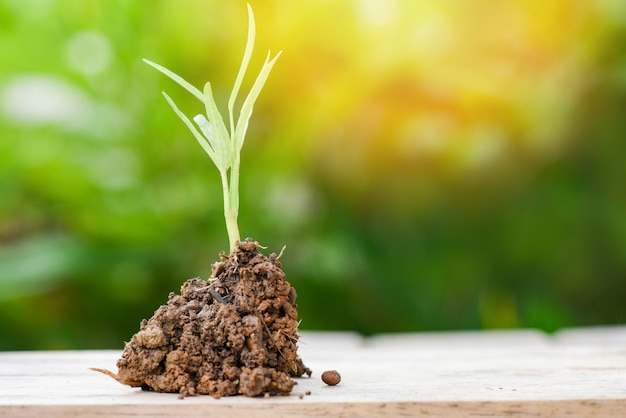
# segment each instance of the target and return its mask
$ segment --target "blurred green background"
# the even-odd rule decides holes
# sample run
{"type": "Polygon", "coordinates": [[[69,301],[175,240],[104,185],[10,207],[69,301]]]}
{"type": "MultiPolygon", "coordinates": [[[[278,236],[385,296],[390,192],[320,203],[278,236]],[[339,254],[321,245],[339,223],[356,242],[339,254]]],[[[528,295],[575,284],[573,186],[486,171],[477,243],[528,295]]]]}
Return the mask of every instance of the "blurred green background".
{"type": "MultiPolygon", "coordinates": [[[[282,262],[289,281],[297,288],[302,329],[353,330],[366,334],[383,332],[534,327],[550,332],[566,326],[625,323],[626,306],[626,2],[619,0],[501,2],[490,0],[415,1],[411,0],[251,1],[257,20],[257,44],[250,71],[256,75],[267,50],[284,50],[256,106],[242,156],[240,230],[275,252],[288,245],[282,262]]],[[[242,57],[247,29],[245,1],[219,0],[0,0],[0,349],[119,348],[186,278],[210,276],[210,266],[228,246],[217,170],[160,95],[165,89],[188,115],[202,112],[198,102],[175,84],[140,61],[144,57],[162,64],[199,86],[210,79],[223,109],[242,57]]]]}

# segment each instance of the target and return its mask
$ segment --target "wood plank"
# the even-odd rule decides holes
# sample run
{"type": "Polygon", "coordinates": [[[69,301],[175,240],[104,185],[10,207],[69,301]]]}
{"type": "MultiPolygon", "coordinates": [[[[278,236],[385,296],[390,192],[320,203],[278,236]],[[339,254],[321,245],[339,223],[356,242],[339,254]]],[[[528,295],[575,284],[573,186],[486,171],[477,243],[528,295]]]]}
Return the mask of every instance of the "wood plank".
{"type": "Polygon", "coordinates": [[[178,400],[177,395],[146,392],[123,386],[103,375],[90,371],[89,366],[114,369],[120,350],[86,351],[0,352],[0,416],[15,417],[141,416],[164,417],[273,417],[319,416],[374,417],[403,415],[414,416],[549,416],[560,415],[583,416],[626,416],[626,327],[568,330],[551,337],[534,331],[474,332],[383,335],[365,339],[355,334],[302,332],[300,355],[314,371],[313,377],[300,379],[291,396],[264,398],[229,397],[216,400],[205,395],[178,400]],[[318,377],[326,369],[338,369],[343,381],[336,387],[326,386],[318,377]],[[304,391],[311,391],[311,396],[298,397],[304,391]]]}

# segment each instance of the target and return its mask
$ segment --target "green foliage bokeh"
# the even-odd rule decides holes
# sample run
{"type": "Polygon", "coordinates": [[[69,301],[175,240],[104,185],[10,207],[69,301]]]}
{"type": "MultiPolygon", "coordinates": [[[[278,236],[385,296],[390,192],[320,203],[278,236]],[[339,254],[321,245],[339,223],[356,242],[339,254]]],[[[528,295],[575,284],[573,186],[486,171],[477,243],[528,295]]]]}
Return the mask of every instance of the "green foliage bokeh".
{"type": "MultiPolygon", "coordinates": [[[[252,3],[257,19],[257,45],[250,72],[255,73],[268,49],[284,51],[256,105],[242,154],[240,230],[275,252],[288,245],[282,260],[288,279],[297,290],[302,329],[352,330],[367,334],[381,332],[532,327],[550,331],[569,326],[624,323],[626,315],[626,54],[626,6],[619,0],[502,3],[484,0],[431,2],[354,0],[333,2],[276,0],[252,3]]],[[[228,246],[217,170],[159,94],[165,89],[189,115],[201,112],[194,98],[140,61],[145,57],[163,64],[199,87],[210,79],[223,110],[244,50],[247,23],[245,1],[156,1],[0,0],[0,349],[118,348],[186,278],[210,276],[210,266],[228,246]]]]}

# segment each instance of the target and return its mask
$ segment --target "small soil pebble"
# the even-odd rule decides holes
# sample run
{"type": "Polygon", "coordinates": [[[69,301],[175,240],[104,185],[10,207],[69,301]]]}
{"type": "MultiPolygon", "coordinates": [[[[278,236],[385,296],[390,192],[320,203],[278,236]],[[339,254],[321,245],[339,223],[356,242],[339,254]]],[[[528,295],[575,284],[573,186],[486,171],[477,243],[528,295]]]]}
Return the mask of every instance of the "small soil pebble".
{"type": "Polygon", "coordinates": [[[322,373],[321,378],[323,382],[330,386],[334,386],[341,382],[341,377],[339,373],[335,370],[330,370],[322,373]]]}

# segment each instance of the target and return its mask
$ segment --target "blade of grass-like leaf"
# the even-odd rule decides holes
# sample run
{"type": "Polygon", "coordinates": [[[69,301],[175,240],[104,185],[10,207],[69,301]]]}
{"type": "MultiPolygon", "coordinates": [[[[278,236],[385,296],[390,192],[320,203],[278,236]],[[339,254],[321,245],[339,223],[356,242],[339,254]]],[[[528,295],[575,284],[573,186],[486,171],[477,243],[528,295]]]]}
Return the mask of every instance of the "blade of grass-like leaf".
{"type": "Polygon", "coordinates": [[[240,151],[243,145],[245,135],[254,105],[266,81],[273,66],[282,53],[280,50],[275,57],[270,61],[270,53],[268,52],[265,62],[251,89],[242,106],[236,128],[235,134],[233,135],[234,145],[236,152],[240,151]]]}
{"type": "Polygon", "coordinates": [[[201,114],[199,114],[195,116],[194,115],[193,120],[196,124],[205,138],[207,139],[213,150],[215,150],[215,145],[213,137],[213,131],[211,123],[207,120],[205,116],[201,114]]]}
{"type": "Polygon", "coordinates": [[[165,98],[174,111],[190,130],[198,142],[213,161],[215,165],[219,167],[218,162],[216,159],[216,153],[213,149],[208,141],[197,129],[183,112],[179,110],[179,109],[171,98],[164,92],[163,93],[165,98]]]}
{"type": "Polygon", "coordinates": [[[204,102],[204,97],[201,91],[176,74],[172,72],[166,68],[147,59],[142,59],[145,63],[151,66],[170,78],[192,94],[201,101],[204,102]]]}
{"type": "Polygon", "coordinates": [[[255,21],[252,9],[249,3],[247,4],[248,12],[248,34],[244,56],[229,99],[228,106],[230,125],[230,134],[234,136],[235,125],[233,111],[235,102],[245,75],[250,60],[253,52],[255,37],[255,21]]]}
{"type": "Polygon", "coordinates": [[[212,140],[216,155],[218,160],[222,162],[221,168],[226,169],[230,167],[232,158],[231,146],[230,144],[231,140],[221,115],[214,100],[210,83],[208,81],[204,87],[205,106],[208,119],[213,128],[213,136],[212,140]]]}

